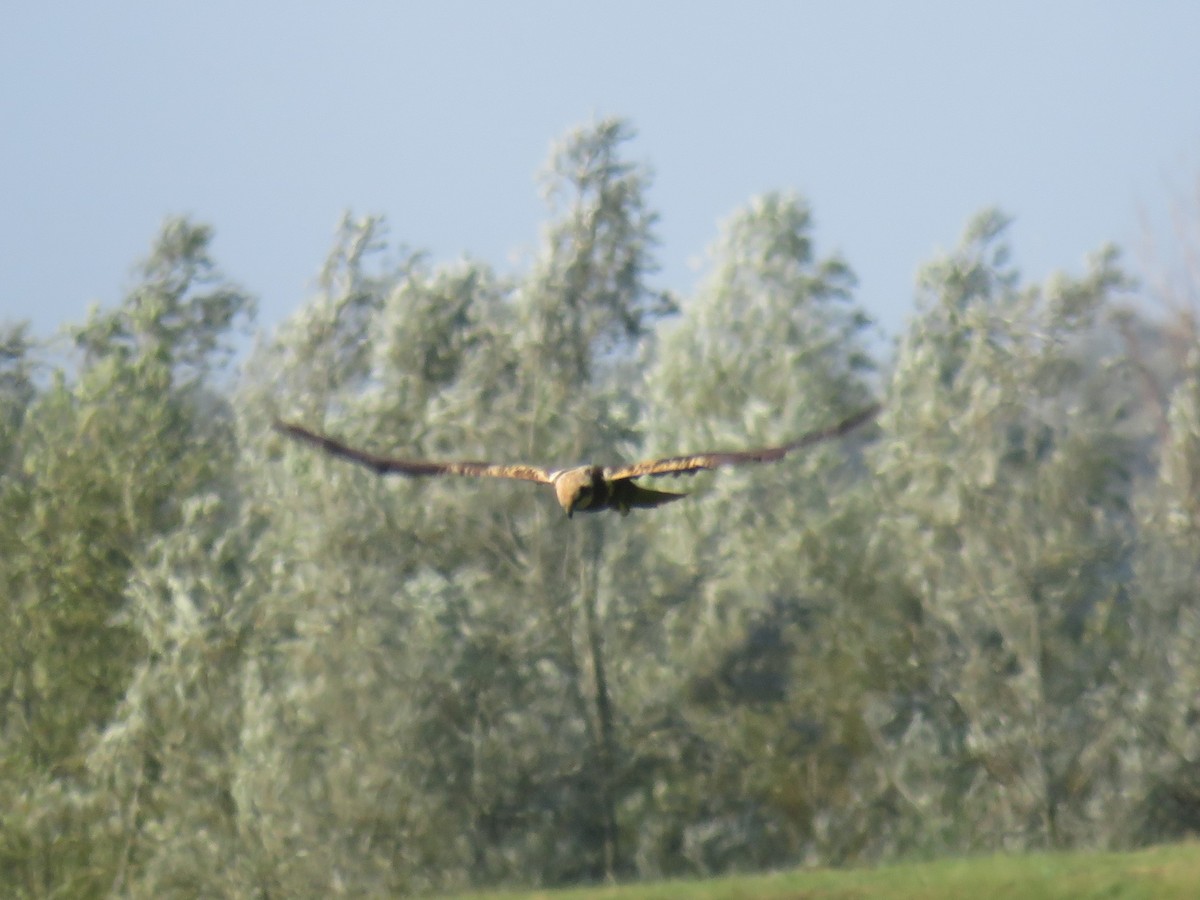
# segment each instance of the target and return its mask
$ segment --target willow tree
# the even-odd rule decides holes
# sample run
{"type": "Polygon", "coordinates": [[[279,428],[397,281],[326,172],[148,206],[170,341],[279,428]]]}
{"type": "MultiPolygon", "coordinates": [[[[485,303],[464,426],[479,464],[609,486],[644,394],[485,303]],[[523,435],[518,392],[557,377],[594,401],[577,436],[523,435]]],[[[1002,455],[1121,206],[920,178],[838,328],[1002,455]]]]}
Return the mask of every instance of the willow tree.
{"type": "MultiPolygon", "coordinates": [[[[286,891],[338,879],[362,892],[442,888],[474,883],[595,878],[620,867],[612,773],[618,755],[614,705],[605,674],[605,610],[598,585],[604,548],[586,523],[566,521],[547,496],[520,483],[381,480],[369,473],[272,438],[257,444],[277,462],[263,466],[256,503],[273,510],[255,554],[273,573],[261,604],[261,651],[248,672],[245,777],[239,782],[272,883],[286,891]]],[[[258,364],[263,367],[246,414],[261,427],[274,413],[297,417],[363,446],[433,457],[510,458],[552,463],[604,454],[635,433],[638,408],[623,390],[629,360],[667,304],[646,286],[653,217],[645,207],[646,172],[621,157],[631,131],[621,122],[605,121],[571,134],[555,150],[545,178],[551,219],[529,274],[504,280],[473,260],[440,266],[388,249],[378,223],[349,224],[316,299],[283,327],[258,364]]]]}
{"type": "Polygon", "coordinates": [[[14,460],[2,485],[5,533],[3,618],[6,646],[0,666],[4,815],[0,848],[9,885],[31,895],[92,896],[109,890],[124,837],[109,830],[107,798],[93,791],[85,760],[95,732],[108,724],[147,649],[136,627],[125,617],[127,580],[160,535],[178,526],[188,498],[220,482],[230,460],[232,418],[215,390],[232,348],[233,328],[253,309],[249,298],[220,274],[209,255],[210,231],[185,220],[166,223],[126,298],[113,310],[94,309],[85,323],[69,331],[80,357],[77,368],[59,368],[26,407],[6,445],[14,460]]]}
{"type": "MultiPolygon", "coordinates": [[[[621,655],[623,689],[629,693],[636,764],[625,809],[644,874],[716,871],[738,866],[779,864],[809,854],[821,843],[818,820],[838,789],[858,738],[854,710],[860,677],[845,627],[854,614],[870,533],[854,500],[860,434],[845,441],[794,454],[776,465],[699,476],[686,486],[698,496],[640,523],[643,549],[613,575],[624,593],[638,601],[627,613],[628,639],[621,655]]],[[[864,342],[869,321],[853,299],[854,276],[840,257],[817,255],[809,207],[794,195],[770,194],[755,200],[728,222],[710,255],[709,275],[665,333],[649,371],[647,392],[653,402],[647,450],[659,451],[772,445],[835,420],[870,403],[872,364],[864,342]]]]}
{"type": "Polygon", "coordinates": [[[1139,842],[1178,839],[1193,832],[1200,821],[1200,784],[1195,764],[1200,755],[1200,609],[1197,603],[1197,577],[1200,573],[1200,363],[1194,349],[1182,380],[1173,393],[1166,415],[1167,438],[1163,445],[1157,478],[1148,490],[1140,510],[1142,523],[1136,566],[1135,614],[1132,619],[1136,641],[1127,674],[1131,697],[1122,711],[1136,739],[1128,742],[1129,794],[1140,798],[1125,821],[1128,839],[1139,842]]]}
{"type": "Polygon", "coordinates": [[[897,816],[898,843],[930,850],[1060,846],[1093,837],[1121,789],[1114,767],[1125,733],[1109,711],[1123,696],[1120,661],[1128,646],[1128,585],[1133,531],[1130,498],[1139,451],[1126,414],[1137,396],[1106,319],[1124,282],[1110,250],[1096,256],[1083,278],[1054,277],[1042,286],[1025,286],[1010,263],[1003,216],[986,212],[971,223],[958,248],[922,271],[919,311],[901,345],[883,419],[887,439],[875,461],[888,510],[886,535],[910,600],[910,663],[874,719],[897,816]]]}

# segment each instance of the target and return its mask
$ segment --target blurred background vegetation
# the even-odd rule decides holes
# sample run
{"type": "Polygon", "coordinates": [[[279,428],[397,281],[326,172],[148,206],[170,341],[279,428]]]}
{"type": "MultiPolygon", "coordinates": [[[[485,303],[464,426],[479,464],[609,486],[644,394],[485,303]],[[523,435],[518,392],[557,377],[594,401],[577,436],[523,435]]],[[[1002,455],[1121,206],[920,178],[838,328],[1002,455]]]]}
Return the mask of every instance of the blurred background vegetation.
{"type": "MultiPolygon", "coordinates": [[[[647,204],[648,171],[628,159],[629,124],[605,119],[565,136],[545,168],[546,227],[528,271],[506,278],[469,259],[441,265],[390,241],[381,219],[345,217],[312,297],[275,331],[246,344],[254,300],[216,265],[209,227],[181,219],[165,223],[126,298],[45,343],[11,322],[0,337],[0,875],[14,897],[366,896],[752,870],[801,863],[846,864],[1000,849],[1121,848],[1170,839],[1200,828],[1200,370],[1194,277],[1163,267],[1161,282],[1134,283],[1114,248],[1099,248],[1084,274],[1028,284],[1007,249],[1007,218],[987,209],[968,224],[957,247],[920,269],[916,311],[895,348],[881,348],[856,298],[852,263],[819,249],[806,201],[790,193],[754,197],[724,225],[693,297],[655,289],[655,213],[647,204]],[[515,483],[387,480],[282,440],[268,425],[279,414],[383,452],[566,464],[771,443],[832,422],[875,398],[886,405],[876,426],[773,466],[695,478],[693,499],[654,512],[566,520],[549,495],[515,483]]],[[[1200,246],[1174,248],[1194,266],[1200,246]]]]}

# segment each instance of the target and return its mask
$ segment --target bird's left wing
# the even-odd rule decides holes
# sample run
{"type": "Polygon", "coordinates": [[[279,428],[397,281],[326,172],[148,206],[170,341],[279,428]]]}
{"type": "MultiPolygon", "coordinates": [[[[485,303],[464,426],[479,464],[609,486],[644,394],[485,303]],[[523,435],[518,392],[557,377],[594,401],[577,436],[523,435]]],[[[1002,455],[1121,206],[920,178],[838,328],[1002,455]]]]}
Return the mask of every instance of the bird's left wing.
{"type": "Polygon", "coordinates": [[[413,460],[379,455],[351,447],[333,438],[317,433],[297,424],[276,420],[273,425],[277,431],[317,447],[332,455],[344,458],[370,468],[378,474],[399,474],[416,477],[426,476],[453,475],[515,479],[540,483],[551,483],[550,473],[543,468],[526,464],[498,464],[479,461],[455,461],[413,460]]]}
{"type": "Polygon", "coordinates": [[[605,476],[612,481],[647,476],[693,474],[697,472],[727,466],[773,462],[782,458],[794,450],[839,437],[875,417],[880,409],[880,405],[873,405],[832,426],[809,432],[783,445],[740,451],[710,451],[687,455],[654,459],[605,470],[605,476]]]}

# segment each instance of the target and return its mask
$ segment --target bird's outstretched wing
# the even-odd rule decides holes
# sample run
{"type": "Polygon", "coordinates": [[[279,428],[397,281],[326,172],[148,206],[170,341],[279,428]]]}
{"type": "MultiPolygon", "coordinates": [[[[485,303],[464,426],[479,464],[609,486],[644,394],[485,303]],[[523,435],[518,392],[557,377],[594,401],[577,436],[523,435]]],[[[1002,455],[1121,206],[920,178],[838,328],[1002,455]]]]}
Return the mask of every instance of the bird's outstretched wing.
{"type": "Polygon", "coordinates": [[[605,470],[605,477],[611,481],[647,476],[694,474],[699,471],[728,466],[771,462],[781,459],[791,451],[839,437],[875,417],[880,409],[880,405],[873,405],[832,426],[809,432],[783,445],[742,451],[712,451],[680,456],[653,459],[605,470]]]}
{"type": "Polygon", "coordinates": [[[550,472],[540,467],[524,464],[499,464],[477,461],[454,461],[412,460],[378,455],[351,447],[333,438],[312,431],[297,424],[276,420],[273,425],[277,431],[317,447],[330,454],[364,465],[379,474],[399,474],[418,477],[423,476],[455,475],[514,479],[551,484],[550,472]]]}

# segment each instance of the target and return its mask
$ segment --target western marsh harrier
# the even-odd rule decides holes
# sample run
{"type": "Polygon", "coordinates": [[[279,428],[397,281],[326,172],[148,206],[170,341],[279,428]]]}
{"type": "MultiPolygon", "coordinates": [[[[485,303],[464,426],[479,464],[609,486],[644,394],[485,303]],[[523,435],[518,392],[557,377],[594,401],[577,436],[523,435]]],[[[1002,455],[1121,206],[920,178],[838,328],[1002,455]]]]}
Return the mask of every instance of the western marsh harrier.
{"type": "Polygon", "coordinates": [[[328,453],[363,465],[381,475],[398,474],[413,477],[451,475],[515,479],[553,486],[557,499],[569,518],[577,511],[589,513],[613,508],[625,516],[633,508],[649,508],[680,499],[687,495],[648,489],[636,483],[636,478],[669,475],[678,476],[721,467],[778,461],[792,451],[839,437],[873,418],[880,409],[878,405],[864,409],[834,425],[807,433],[780,446],[738,451],[714,451],[654,459],[627,465],[608,466],[586,465],[552,469],[526,464],[498,464],[476,461],[442,461],[407,459],[379,455],[351,447],[335,439],[312,431],[298,424],[276,420],[274,427],[282,433],[317,447],[328,453]]]}

